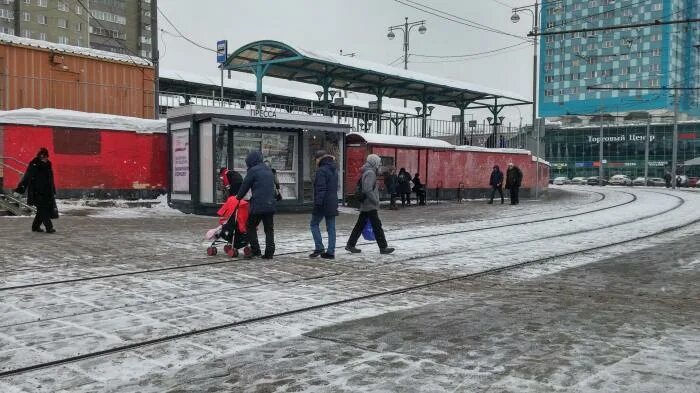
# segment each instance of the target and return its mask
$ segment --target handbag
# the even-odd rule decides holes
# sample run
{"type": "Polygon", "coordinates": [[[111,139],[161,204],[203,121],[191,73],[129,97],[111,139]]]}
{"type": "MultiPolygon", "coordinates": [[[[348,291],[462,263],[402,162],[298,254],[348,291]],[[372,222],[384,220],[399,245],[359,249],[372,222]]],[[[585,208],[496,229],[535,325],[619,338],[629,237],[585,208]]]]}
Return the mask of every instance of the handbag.
{"type": "Polygon", "coordinates": [[[364,228],[363,226],[362,234],[363,238],[368,241],[374,241],[376,240],[375,235],[372,228],[371,221],[367,218],[364,228]]]}
{"type": "Polygon", "coordinates": [[[53,206],[50,217],[52,219],[57,219],[59,218],[59,214],[55,200],[54,201],[53,206]]]}

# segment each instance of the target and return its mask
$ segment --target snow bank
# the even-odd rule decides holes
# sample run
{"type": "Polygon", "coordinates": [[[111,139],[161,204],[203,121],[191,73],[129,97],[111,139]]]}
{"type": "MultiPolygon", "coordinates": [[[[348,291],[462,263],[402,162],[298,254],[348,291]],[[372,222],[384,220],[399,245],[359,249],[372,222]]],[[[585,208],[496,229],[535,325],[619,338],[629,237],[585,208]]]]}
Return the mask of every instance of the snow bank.
{"type": "Polygon", "coordinates": [[[400,146],[423,147],[448,149],[452,149],[455,147],[448,142],[437,139],[414,137],[389,135],[369,133],[361,133],[353,132],[348,134],[348,136],[354,135],[363,138],[367,143],[400,146]]]}
{"type": "Polygon", "coordinates": [[[0,42],[10,44],[43,49],[64,53],[90,57],[121,62],[144,66],[153,66],[150,61],[140,57],[121,54],[84,47],[53,43],[45,40],[38,40],[0,33],[0,42]]]}
{"type": "Polygon", "coordinates": [[[17,124],[39,126],[51,126],[60,127],[83,128],[106,130],[132,131],[140,133],[166,133],[166,120],[155,120],[96,113],[91,113],[67,110],[48,108],[38,110],[30,108],[24,108],[10,111],[0,111],[0,124],[17,124]]]}
{"type": "Polygon", "coordinates": [[[464,145],[460,146],[456,146],[454,150],[463,151],[483,152],[498,153],[520,154],[524,154],[528,155],[532,153],[529,150],[513,148],[490,148],[475,146],[464,145]]]}
{"type": "Polygon", "coordinates": [[[167,195],[161,195],[157,199],[151,200],[143,200],[135,201],[136,203],[151,202],[153,203],[152,207],[132,207],[130,201],[118,200],[100,200],[101,203],[110,202],[114,202],[114,207],[95,207],[89,206],[89,201],[85,200],[57,200],[57,206],[60,213],[64,213],[68,215],[85,215],[90,217],[109,218],[132,218],[153,217],[151,218],[180,216],[185,214],[167,205],[167,195]]]}

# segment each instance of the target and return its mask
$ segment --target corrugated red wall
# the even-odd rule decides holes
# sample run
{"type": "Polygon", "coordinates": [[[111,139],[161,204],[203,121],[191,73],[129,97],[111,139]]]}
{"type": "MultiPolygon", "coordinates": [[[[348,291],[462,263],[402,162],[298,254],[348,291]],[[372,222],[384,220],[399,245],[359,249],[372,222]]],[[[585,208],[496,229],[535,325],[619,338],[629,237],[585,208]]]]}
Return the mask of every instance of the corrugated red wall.
{"type": "MultiPolygon", "coordinates": [[[[128,131],[72,129],[18,125],[4,125],[2,134],[4,149],[3,155],[27,163],[33,159],[40,147],[48,147],[54,170],[57,190],[87,190],[94,189],[117,190],[164,190],[168,188],[167,179],[168,168],[167,139],[166,134],[142,134],[128,131]],[[84,147],[82,152],[68,154],[59,152],[63,147],[56,145],[55,134],[64,139],[65,132],[91,134],[91,146],[84,147]]],[[[20,178],[14,171],[4,170],[4,184],[6,188],[14,188],[20,178]]],[[[6,160],[9,164],[17,165],[6,160]]]]}
{"type": "Polygon", "coordinates": [[[7,110],[22,108],[54,108],[146,118],[154,118],[154,68],[142,65],[130,64],[63,53],[54,53],[46,49],[26,47],[3,43],[0,47],[0,109],[7,110]]]}
{"type": "MultiPolygon", "coordinates": [[[[413,176],[417,171],[428,189],[488,189],[490,174],[494,165],[499,165],[504,173],[507,168],[508,163],[512,162],[522,170],[524,175],[522,188],[534,188],[536,181],[536,163],[532,160],[532,156],[524,154],[449,150],[436,150],[425,148],[419,149],[407,147],[397,147],[370,145],[348,146],[346,152],[347,164],[346,185],[345,190],[348,195],[354,192],[361,165],[364,164],[367,154],[372,153],[386,157],[394,157],[397,170],[403,167],[413,176]]],[[[549,166],[540,164],[540,187],[547,187],[549,178],[549,166]]]]}

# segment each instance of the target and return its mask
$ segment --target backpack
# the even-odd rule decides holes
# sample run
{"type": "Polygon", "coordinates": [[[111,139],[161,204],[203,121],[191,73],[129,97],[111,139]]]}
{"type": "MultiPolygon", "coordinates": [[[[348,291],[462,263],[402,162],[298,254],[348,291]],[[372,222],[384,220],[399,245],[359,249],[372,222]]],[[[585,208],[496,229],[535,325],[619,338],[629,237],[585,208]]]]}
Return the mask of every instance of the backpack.
{"type": "Polygon", "coordinates": [[[355,188],[354,196],[360,203],[364,202],[366,198],[366,194],[362,191],[362,175],[358,180],[358,181],[355,188]]]}

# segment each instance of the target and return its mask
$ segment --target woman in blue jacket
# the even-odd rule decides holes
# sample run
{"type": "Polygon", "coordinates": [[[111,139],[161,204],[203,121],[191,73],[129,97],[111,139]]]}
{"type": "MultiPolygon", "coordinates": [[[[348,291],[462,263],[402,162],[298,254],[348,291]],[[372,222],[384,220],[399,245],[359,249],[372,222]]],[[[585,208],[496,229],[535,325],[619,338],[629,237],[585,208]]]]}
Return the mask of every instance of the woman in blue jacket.
{"type": "Polygon", "coordinates": [[[334,157],[325,151],[317,151],[315,155],[318,168],[315,175],[314,184],[314,206],[311,219],[310,226],[315,245],[314,251],[309,255],[311,258],[320,257],[326,259],[334,259],[336,238],[335,227],[335,219],[338,214],[338,175],[334,157]],[[325,219],[328,236],[328,248],[324,247],[319,225],[322,219],[325,219]]]}

